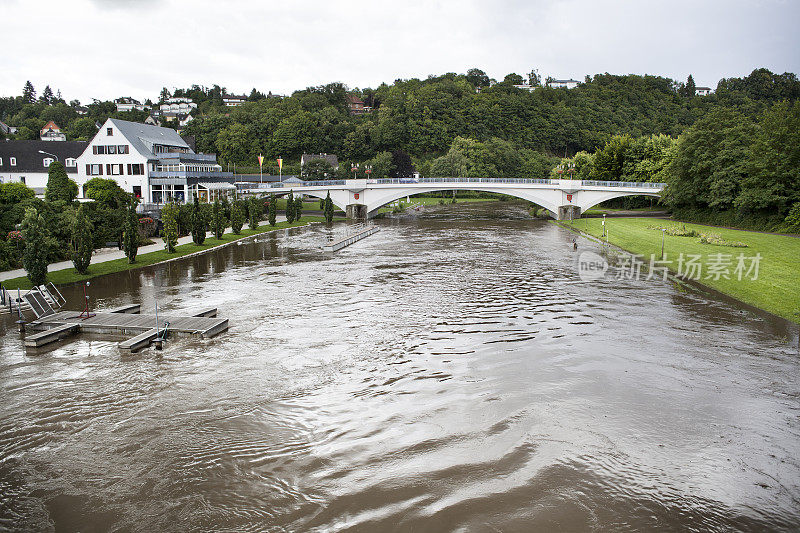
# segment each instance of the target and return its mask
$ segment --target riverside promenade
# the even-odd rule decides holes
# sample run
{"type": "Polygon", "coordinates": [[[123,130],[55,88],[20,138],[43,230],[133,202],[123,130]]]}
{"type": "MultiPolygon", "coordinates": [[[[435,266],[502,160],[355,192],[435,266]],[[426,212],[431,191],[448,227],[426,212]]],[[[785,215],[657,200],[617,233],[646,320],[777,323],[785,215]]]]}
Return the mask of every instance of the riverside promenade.
{"type": "MultiPolygon", "coordinates": [[[[125,257],[124,251],[116,248],[103,248],[95,251],[92,257],[91,265],[120,259],[125,257]]],[[[138,255],[144,254],[157,251],[161,251],[165,249],[164,240],[158,237],[153,239],[155,242],[149,245],[139,247],[138,251],[138,255]]],[[[0,272],[0,282],[28,275],[24,268],[0,272]]],[[[48,264],[48,272],[53,272],[74,267],[72,260],[68,260],[48,264]]],[[[191,235],[178,238],[178,245],[188,244],[192,242],[191,235]]],[[[286,222],[286,217],[281,215],[276,217],[276,222],[286,222]]],[[[229,227],[225,229],[225,234],[229,234],[233,231],[229,227]]]]}

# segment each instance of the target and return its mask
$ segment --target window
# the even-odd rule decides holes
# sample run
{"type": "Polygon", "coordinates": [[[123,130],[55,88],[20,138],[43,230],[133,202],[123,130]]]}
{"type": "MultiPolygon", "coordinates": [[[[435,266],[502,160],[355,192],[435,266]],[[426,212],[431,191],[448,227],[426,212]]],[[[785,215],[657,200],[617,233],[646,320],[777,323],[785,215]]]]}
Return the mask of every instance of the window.
{"type": "Polygon", "coordinates": [[[48,167],[54,162],[53,158],[43,158],[43,163],[44,167],[48,167]]]}
{"type": "Polygon", "coordinates": [[[68,167],[77,167],[77,160],[74,158],[67,158],[65,161],[65,166],[68,167]]]}
{"type": "Polygon", "coordinates": [[[16,166],[17,162],[15,157],[10,157],[10,165],[12,166],[16,166]]]}
{"type": "Polygon", "coordinates": [[[129,147],[126,145],[118,145],[117,148],[117,153],[120,154],[128,154],[129,152],[129,147]]]}
{"type": "Polygon", "coordinates": [[[144,173],[144,164],[129,164],[127,165],[128,169],[128,175],[143,175],[144,173]]]}
{"type": "Polygon", "coordinates": [[[107,136],[113,136],[113,128],[107,128],[107,136]]]}
{"type": "Polygon", "coordinates": [[[117,175],[124,175],[123,168],[123,164],[106,164],[106,171],[108,176],[117,175]]]}
{"type": "Polygon", "coordinates": [[[142,197],[141,186],[133,186],[132,189],[132,191],[134,195],[136,198],[140,198],[142,197]]]}
{"type": "Polygon", "coordinates": [[[21,176],[20,178],[20,182],[23,184],[27,183],[26,182],[26,178],[25,176],[21,176]]]}
{"type": "Polygon", "coordinates": [[[2,166],[2,158],[0,158],[0,166],[2,166]]]}
{"type": "Polygon", "coordinates": [[[86,174],[92,176],[96,176],[103,175],[103,168],[101,164],[86,164],[86,174]]]}
{"type": "Polygon", "coordinates": [[[110,145],[106,147],[108,155],[109,154],[116,154],[117,152],[117,146],[115,145],[110,145]]]}

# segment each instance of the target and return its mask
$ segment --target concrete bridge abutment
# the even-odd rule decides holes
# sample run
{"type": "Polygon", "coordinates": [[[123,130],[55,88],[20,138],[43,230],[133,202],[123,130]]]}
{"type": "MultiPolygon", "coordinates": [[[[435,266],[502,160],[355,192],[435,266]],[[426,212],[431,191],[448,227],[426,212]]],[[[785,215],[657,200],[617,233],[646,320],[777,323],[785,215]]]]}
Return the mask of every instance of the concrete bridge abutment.
{"type": "Polygon", "coordinates": [[[366,220],[368,215],[367,206],[363,204],[350,204],[346,206],[346,217],[349,219],[366,220]]]}
{"type": "Polygon", "coordinates": [[[574,205],[563,205],[558,208],[557,220],[573,220],[581,218],[581,207],[574,205]]]}

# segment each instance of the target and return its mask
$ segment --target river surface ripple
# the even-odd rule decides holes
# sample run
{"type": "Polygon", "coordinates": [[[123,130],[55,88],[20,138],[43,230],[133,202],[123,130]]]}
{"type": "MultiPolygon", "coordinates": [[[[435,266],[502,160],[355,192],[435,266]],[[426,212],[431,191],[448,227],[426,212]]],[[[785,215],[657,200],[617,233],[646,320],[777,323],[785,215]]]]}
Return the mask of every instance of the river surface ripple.
{"type": "MultiPolygon", "coordinates": [[[[442,209],[413,217],[380,221],[381,232],[333,255],[318,251],[327,230],[322,226],[264,235],[255,242],[163,266],[96,279],[90,290],[96,307],[140,303],[149,311],[156,299],[164,313],[216,305],[232,325],[229,332],[211,340],[174,339],[163,349],[122,357],[112,340],[84,335],[40,354],[27,352],[7,315],[0,325],[0,529],[59,531],[651,531],[791,530],[800,527],[800,393],[796,329],[713,295],[682,291],[660,280],[579,282],[570,233],[551,224],[525,219],[522,205],[495,203],[442,209]]],[[[65,295],[77,309],[83,290],[75,285],[65,295]]]]}

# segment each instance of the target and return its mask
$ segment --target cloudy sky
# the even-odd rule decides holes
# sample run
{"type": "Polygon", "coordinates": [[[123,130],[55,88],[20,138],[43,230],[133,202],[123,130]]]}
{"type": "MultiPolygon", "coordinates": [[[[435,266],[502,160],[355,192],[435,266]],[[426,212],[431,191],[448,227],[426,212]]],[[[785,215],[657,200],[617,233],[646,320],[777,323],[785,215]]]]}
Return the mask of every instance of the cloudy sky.
{"type": "Polygon", "coordinates": [[[762,65],[776,72],[800,72],[800,38],[795,26],[800,18],[800,2],[793,0],[493,0],[323,1],[191,0],[0,0],[0,20],[4,21],[0,73],[0,96],[19,95],[26,80],[31,80],[39,93],[47,83],[69,100],[111,99],[125,95],[140,99],[157,98],[160,88],[219,84],[238,94],[255,88],[283,95],[311,85],[340,81],[351,87],[374,87],[385,81],[480,68],[499,80],[510,72],[526,73],[536,67],[543,76],[579,79],[598,72],[656,74],[684,80],[691,72],[697,84],[715,87],[719,78],[745,75],[762,65]]]}

